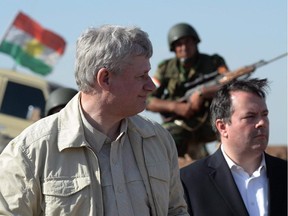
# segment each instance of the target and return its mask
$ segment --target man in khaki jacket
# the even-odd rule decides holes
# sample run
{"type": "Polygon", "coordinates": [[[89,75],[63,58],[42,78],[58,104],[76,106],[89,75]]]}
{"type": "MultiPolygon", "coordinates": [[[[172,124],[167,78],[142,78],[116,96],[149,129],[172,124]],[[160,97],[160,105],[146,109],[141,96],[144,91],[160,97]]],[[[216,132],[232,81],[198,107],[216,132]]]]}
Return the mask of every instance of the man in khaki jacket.
{"type": "Polygon", "coordinates": [[[158,124],[142,117],[137,114],[144,110],[146,105],[146,96],[153,91],[155,87],[148,73],[151,69],[149,60],[152,55],[152,46],[147,34],[136,27],[126,27],[106,25],[97,28],[91,28],[81,35],[77,42],[76,57],[76,81],[80,91],[60,112],[40,120],[25,130],[17,137],[9,143],[0,156],[0,215],[103,215],[110,216],[121,215],[126,216],[135,215],[139,216],[150,215],[160,216],[173,215],[188,215],[179,176],[177,153],[174,141],[170,134],[158,124]]]}

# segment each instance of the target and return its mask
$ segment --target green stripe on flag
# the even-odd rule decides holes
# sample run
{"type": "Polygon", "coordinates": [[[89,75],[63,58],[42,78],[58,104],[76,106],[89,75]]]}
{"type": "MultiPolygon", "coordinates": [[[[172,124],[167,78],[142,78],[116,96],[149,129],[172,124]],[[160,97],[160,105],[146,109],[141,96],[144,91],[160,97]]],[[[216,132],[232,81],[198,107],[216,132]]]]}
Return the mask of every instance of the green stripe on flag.
{"type": "Polygon", "coordinates": [[[46,75],[50,73],[52,71],[52,67],[46,64],[42,61],[25,52],[24,51],[20,46],[10,43],[6,41],[2,41],[2,42],[0,45],[0,51],[12,56],[15,60],[19,64],[24,66],[27,67],[33,71],[42,75],[46,75]]]}

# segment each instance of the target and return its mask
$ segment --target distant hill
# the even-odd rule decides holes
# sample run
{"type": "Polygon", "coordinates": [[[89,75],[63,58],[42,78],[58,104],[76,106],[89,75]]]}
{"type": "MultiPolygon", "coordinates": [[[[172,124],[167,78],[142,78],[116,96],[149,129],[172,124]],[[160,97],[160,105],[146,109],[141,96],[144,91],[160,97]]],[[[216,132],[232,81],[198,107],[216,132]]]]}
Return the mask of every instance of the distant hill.
{"type": "Polygon", "coordinates": [[[267,147],[266,152],[274,156],[287,160],[287,145],[271,145],[267,147]]]}

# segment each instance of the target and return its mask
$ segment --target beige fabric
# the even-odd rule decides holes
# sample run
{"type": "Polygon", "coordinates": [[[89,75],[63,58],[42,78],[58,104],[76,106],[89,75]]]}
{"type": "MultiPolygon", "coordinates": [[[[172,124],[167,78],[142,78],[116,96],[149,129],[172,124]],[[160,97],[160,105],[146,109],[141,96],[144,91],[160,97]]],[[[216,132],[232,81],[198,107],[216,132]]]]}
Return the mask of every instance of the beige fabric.
{"type": "MultiPolygon", "coordinates": [[[[59,113],[40,120],[25,130],[16,138],[9,143],[0,156],[0,214],[29,216],[34,215],[98,215],[104,215],[103,208],[103,201],[101,181],[101,173],[97,156],[85,139],[78,104],[78,94],[59,113]]],[[[163,216],[172,215],[188,215],[183,197],[183,191],[179,176],[179,171],[177,161],[177,154],[174,142],[170,134],[157,123],[146,121],[141,116],[135,116],[127,119],[127,132],[140,174],[143,180],[151,209],[151,215],[163,216]]]]}
{"type": "Polygon", "coordinates": [[[124,119],[121,124],[120,130],[120,134],[115,141],[112,142],[108,137],[92,127],[84,117],[85,116],[81,113],[84,125],[85,136],[88,142],[98,157],[101,173],[101,183],[103,196],[103,200],[105,216],[115,216],[120,215],[131,216],[135,215],[140,216],[149,216],[150,214],[148,198],[142,178],[136,163],[129,138],[127,135],[127,119],[124,119]]]}

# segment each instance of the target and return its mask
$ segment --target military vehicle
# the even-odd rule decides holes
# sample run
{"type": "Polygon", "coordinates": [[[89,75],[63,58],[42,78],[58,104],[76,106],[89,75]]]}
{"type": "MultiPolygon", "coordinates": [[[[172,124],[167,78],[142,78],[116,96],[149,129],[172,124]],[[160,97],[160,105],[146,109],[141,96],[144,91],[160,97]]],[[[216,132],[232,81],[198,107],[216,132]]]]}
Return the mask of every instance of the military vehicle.
{"type": "Polygon", "coordinates": [[[60,86],[56,84],[50,83],[45,80],[35,76],[11,70],[4,69],[0,69],[0,153],[10,140],[16,136],[27,127],[44,116],[46,99],[48,98],[49,93],[60,86]]]}

